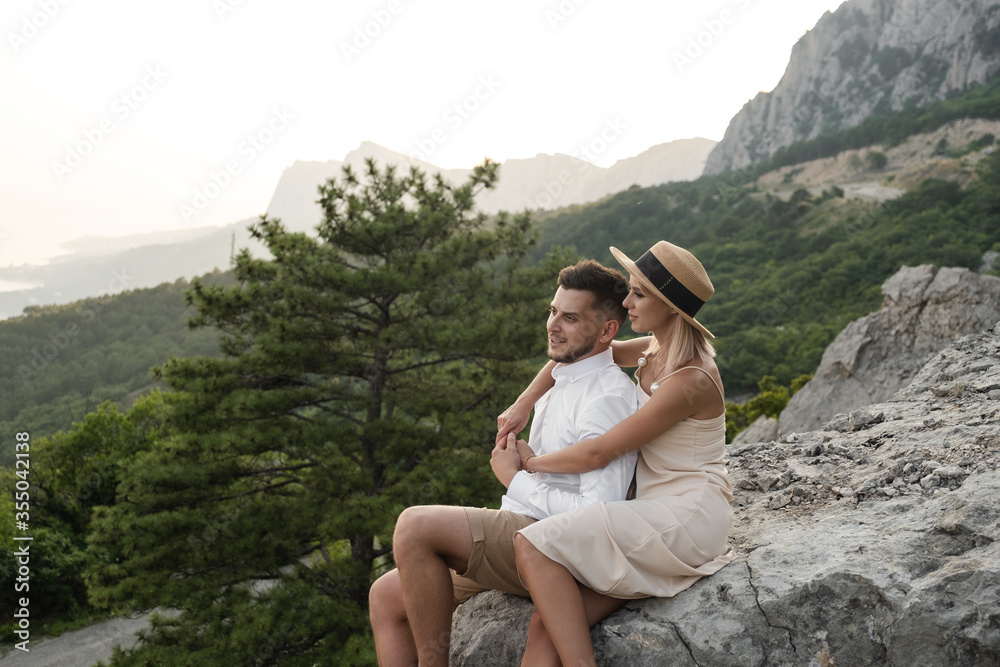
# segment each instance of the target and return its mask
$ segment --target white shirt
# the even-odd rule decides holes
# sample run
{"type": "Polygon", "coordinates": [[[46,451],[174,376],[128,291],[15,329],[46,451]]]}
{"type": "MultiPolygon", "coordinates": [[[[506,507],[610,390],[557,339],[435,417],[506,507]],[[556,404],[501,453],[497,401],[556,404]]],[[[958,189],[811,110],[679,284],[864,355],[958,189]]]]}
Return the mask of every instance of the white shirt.
{"type": "MultiPolygon", "coordinates": [[[[559,364],[551,371],[556,384],[535,405],[535,417],[529,432],[529,444],[538,455],[560,450],[582,440],[601,435],[636,411],[636,391],[631,379],[614,364],[612,352],[608,350],[570,364],[559,364]]],[[[634,473],[637,454],[635,449],[613,461],[604,468],[580,474],[532,473],[520,471],[515,475],[502,501],[501,509],[526,515],[539,519],[600,502],[624,500],[634,473]]]]}

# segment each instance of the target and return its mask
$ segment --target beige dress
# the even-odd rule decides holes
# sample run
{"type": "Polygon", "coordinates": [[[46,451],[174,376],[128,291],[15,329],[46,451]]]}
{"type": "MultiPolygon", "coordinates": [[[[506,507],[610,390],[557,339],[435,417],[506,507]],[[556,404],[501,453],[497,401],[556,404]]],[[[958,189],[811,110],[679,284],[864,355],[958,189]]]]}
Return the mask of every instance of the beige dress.
{"type": "MultiPolygon", "coordinates": [[[[732,516],[732,491],[724,464],[725,414],[716,418],[702,420],[687,418],[640,448],[636,470],[636,500],[600,503],[544,519],[520,531],[531,543],[551,559],[564,565],[579,582],[598,592],[617,598],[671,597],[691,586],[700,578],[714,573],[733,560],[727,545],[732,516]]],[[[650,399],[637,383],[639,409],[650,399]]]]}

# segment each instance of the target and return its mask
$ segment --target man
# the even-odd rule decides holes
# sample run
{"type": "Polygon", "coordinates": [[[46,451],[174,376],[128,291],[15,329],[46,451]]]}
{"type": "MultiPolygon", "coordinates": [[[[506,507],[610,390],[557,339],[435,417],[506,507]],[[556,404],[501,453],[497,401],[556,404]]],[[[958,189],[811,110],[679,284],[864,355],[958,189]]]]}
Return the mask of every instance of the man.
{"type": "MultiPolygon", "coordinates": [[[[522,471],[497,477],[507,488],[500,510],[439,506],[417,506],[403,510],[397,522],[393,540],[396,568],[378,579],[370,590],[370,614],[380,666],[403,665],[448,665],[452,614],[456,605],[481,591],[494,589],[529,596],[518,578],[512,540],[515,532],[539,519],[597,502],[624,500],[633,474],[635,462],[634,451],[599,470],[581,474],[532,474],[522,471]]],[[[601,435],[636,410],[635,388],[630,379],[613,362],[610,346],[627,314],[621,303],[629,288],[623,275],[590,259],[562,270],[547,322],[548,356],[556,363],[551,373],[556,383],[535,405],[535,418],[530,429],[529,444],[539,454],[564,448],[584,439],[601,435]]],[[[492,457],[514,445],[512,436],[499,441],[492,457]]]]}

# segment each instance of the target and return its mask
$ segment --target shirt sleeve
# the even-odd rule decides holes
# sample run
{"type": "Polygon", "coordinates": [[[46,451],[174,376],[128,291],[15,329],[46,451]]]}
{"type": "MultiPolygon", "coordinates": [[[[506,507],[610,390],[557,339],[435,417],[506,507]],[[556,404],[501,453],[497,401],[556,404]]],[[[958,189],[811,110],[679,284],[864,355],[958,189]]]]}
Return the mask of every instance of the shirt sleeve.
{"type": "MultiPolygon", "coordinates": [[[[507,495],[527,508],[539,519],[601,502],[624,500],[633,476],[637,454],[634,450],[614,460],[603,468],[580,474],[579,494],[552,487],[544,482],[548,475],[519,471],[514,477],[507,491],[507,495]]],[[[588,415],[581,427],[578,440],[583,440],[601,435],[634,412],[634,404],[624,397],[604,397],[600,409],[585,410],[584,414],[588,415]]]]}

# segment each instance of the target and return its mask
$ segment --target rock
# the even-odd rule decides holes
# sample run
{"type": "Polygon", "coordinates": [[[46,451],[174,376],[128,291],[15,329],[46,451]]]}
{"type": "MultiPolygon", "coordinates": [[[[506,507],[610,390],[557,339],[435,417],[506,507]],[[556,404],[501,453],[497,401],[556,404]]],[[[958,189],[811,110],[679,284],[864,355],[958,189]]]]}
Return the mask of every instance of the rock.
{"type": "MultiPolygon", "coordinates": [[[[884,415],[861,429],[798,431],[794,443],[775,441],[729,445],[726,456],[734,491],[732,543],[737,560],[674,598],[634,600],[591,630],[600,665],[758,666],[877,665],[888,667],[1000,665],[1000,447],[1000,407],[987,395],[1000,385],[1000,325],[994,331],[965,337],[929,360],[908,385],[883,402],[864,408],[864,415],[884,415]],[[964,379],[966,391],[938,396],[934,390],[953,386],[956,376],[964,379]],[[933,401],[940,427],[930,430],[924,425],[933,401]]],[[[455,613],[452,665],[519,665],[532,606],[528,601],[498,593],[482,593],[455,613]]]]}
{"type": "Polygon", "coordinates": [[[850,430],[854,431],[866,429],[885,420],[884,413],[879,411],[875,412],[864,409],[852,411],[849,416],[850,426],[850,430]]]}
{"type": "Polygon", "coordinates": [[[940,478],[949,479],[963,477],[967,474],[960,466],[948,466],[936,469],[933,474],[940,478]]]}
{"type": "Polygon", "coordinates": [[[765,415],[761,415],[749,426],[734,437],[733,444],[737,444],[763,442],[777,439],[778,435],[778,420],[765,415]]]}
{"type": "MultiPolygon", "coordinates": [[[[793,396],[779,418],[779,434],[812,430],[828,422],[828,428],[838,431],[867,427],[875,415],[854,413],[846,425],[838,413],[850,414],[852,410],[883,401],[908,384],[918,370],[936,353],[963,335],[987,329],[1000,319],[1000,278],[978,274],[963,268],[939,268],[929,264],[916,267],[903,267],[882,285],[884,304],[880,310],[849,324],[826,350],[812,380],[793,396]]],[[[937,385],[938,391],[945,395],[963,390],[963,380],[957,375],[954,382],[937,385]]]]}
{"type": "Polygon", "coordinates": [[[773,155],[778,148],[859,125],[870,116],[910,106],[922,106],[978,83],[985,83],[1000,65],[1000,52],[990,40],[1000,22],[997,0],[956,0],[945,4],[937,0],[852,0],[825,16],[794,45],[791,58],[780,82],[772,91],[758,94],[732,119],[722,141],[709,154],[704,173],[715,174],[757,163],[773,155]]]}
{"type": "Polygon", "coordinates": [[[851,420],[849,414],[842,413],[838,413],[830,420],[826,426],[827,430],[843,432],[851,430],[851,420]]]}

